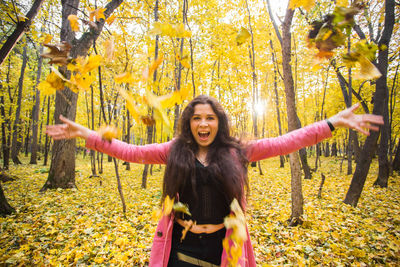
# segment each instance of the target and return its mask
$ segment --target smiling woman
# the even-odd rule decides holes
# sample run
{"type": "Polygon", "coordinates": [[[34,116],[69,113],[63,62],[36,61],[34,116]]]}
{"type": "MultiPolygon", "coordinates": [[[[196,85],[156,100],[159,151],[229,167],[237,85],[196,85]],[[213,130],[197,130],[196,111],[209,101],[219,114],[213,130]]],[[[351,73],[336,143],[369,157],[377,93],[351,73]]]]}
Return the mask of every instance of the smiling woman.
{"type": "MultiPolygon", "coordinates": [[[[383,124],[382,117],[368,114],[356,115],[353,111],[359,107],[356,105],[333,116],[327,121],[321,121],[279,137],[262,139],[246,143],[231,136],[228,117],[220,103],[209,96],[202,95],[193,99],[184,110],[181,117],[176,138],[166,143],[141,146],[131,145],[114,139],[110,142],[102,139],[99,134],[60,116],[64,124],[47,127],[47,133],[55,139],[82,137],[86,140],[86,147],[126,161],[148,164],[166,164],[163,186],[163,199],[174,199],[188,206],[189,213],[176,211],[162,217],[157,227],[150,258],[150,266],[230,266],[232,257],[228,255],[234,245],[228,241],[232,233],[231,229],[225,229],[224,220],[231,212],[230,205],[236,199],[244,211],[246,207],[246,192],[248,187],[247,168],[249,162],[261,160],[269,157],[291,153],[303,147],[313,145],[331,136],[331,131],[336,127],[345,127],[355,129],[368,135],[367,129],[378,130],[377,124],[383,124]]],[[[250,267],[256,266],[252,245],[247,228],[243,227],[244,239],[239,247],[234,247],[235,251],[241,247],[242,254],[234,265],[250,267]]]]}

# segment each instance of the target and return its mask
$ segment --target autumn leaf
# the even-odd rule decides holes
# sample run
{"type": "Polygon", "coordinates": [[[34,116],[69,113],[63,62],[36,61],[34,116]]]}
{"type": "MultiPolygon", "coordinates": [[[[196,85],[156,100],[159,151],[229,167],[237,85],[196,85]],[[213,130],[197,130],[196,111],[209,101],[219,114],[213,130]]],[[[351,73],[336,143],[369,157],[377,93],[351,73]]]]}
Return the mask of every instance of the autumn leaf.
{"type": "Polygon", "coordinates": [[[43,95],[48,96],[52,95],[56,93],[56,88],[53,87],[50,83],[45,80],[38,84],[38,90],[40,90],[43,95]]]}
{"type": "Polygon", "coordinates": [[[224,219],[224,224],[227,229],[232,229],[232,233],[227,237],[223,241],[223,248],[227,251],[229,266],[237,266],[239,258],[242,254],[242,245],[247,239],[246,222],[244,214],[238,202],[235,198],[230,205],[231,210],[231,214],[224,219]],[[230,241],[232,242],[232,246],[230,245],[230,241]]]}
{"type": "Polygon", "coordinates": [[[161,56],[154,60],[148,69],[145,69],[143,72],[143,76],[142,76],[144,80],[148,80],[153,74],[156,69],[160,66],[163,61],[163,57],[161,54],[161,56]]]}
{"type": "Polygon", "coordinates": [[[110,125],[104,125],[99,129],[98,128],[97,132],[101,137],[104,140],[111,142],[112,140],[113,139],[118,137],[120,133],[119,129],[114,126],[110,125]]]}
{"type": "Polygon", "coordinates": [[[195,224],[196,226],[196,222],[195,222],[192,220],[183,220],[184,225],[184,229],[182,231],[182,235],[180,241],[181,243],[185,238],[187,233],[195,224]]]}
{"type": "Polygon", "coordinates": [[[239,46],[243,44],[247,39],[251,37],[251,35],[247,29],[243,27],[241,27],[241,28],[237,34],[236,37],[236,44],[239,46]]]}
{"type": "Polygon", "coordinates": [[[310,11],[315,5],[315,0],[290,0],[289,7],[289,8],[294,10],[295,8],[302,7],[307,11],[310,11]]]}
{"type": "Polygon", "coordinates": [[[71,45],[64,41],[54,45],[48,44],[42,44],[46,47],[49,48],[50,51],[41,55],[44,58],[50,58],[49,64],[67,65],[69,63],[70,59],[68,58],[70,49],[71,49],[71,45]]]}
{"type": "Polygon", "coordinates": [[[52,39],[52,35],[48,34],[45,35],[42,45],[43,44],[48,44],[52,39]]]}
{"type": "Polygon", "coordinates": [[[171,199],[168,195],[167,195],[164,200],[163,209],[163,215],[166,216],[167,216],[172,212],[174,203],[174,198],[171,199]]]}
{"type": "Polygon", "coordinates": [[[111,36],[111,37],[104,42],[105,57],[105,61],[108,63],[110,63],[114,58],[114,51],[115,47],[114,42],[114,37],[111,36]]]}
{"type": "Polygon", "coordinates": [[[181,63],[183,67],[190,69],[191,66],[190,65],[189,59],[188,55],[183,56],[182,59],[177,53],[176,58],[180,63],[181,63]]]}
{"type": "Polygon", "coordinates": [[[153,28],[149,31],[149,34],[156,35],[157,35],[180,38],[188,38],[192,35],[191,31],[185,29],[184,25],[182,23],[178,24],[172,24],[166,23],[156,22],[153,24],[153,28]]]}
{"type": "Polygon", "coordinates": [[[108,9],[104,8],[100,7],[101,8],[93,9],[89,8],[89,20],[91,21],[95,21],[93,20],[95,17],[96,21],[100,21],[100,19],[105,19],[104,12],[108,9]]]}
{"type": "Polygon", "coordinates": [[[113,14],[106,19],[106,24],[107,22],[110,26],[112,24],[117,16],[116,14],[113,14]]]}
{"type": "Polygon", "coordinates": [[[79,27],[78,18],[76,15],[70,15],[68,16],[68,20],[69,20],[72,31],[77,32],[75,31],[79,31],[79,27]]]}
{"type": "Polygon", "coordinates": [[[187,204],[184,204],[180,202],[178,202],[173,205],[173,210],[176,212],[180,212],[188,215],[191,216],[191,214],[189,210],[189,208],[187,204]]]}
{"type": "Polygon", "coordinates": [[[126,102],[126,106],[132,116],[135,120],[135,121],[139,123],[143,120],[141,119],[144,118],[149,115],[147,115],[147,110],[141,108],[137,105],[135,100],[131,93],[127,91],[122,88],[118,88],[118,90],[121,96],[125,99],[126,102]]]}
{"type": "Polygon", "coordinates": [[[134,80],[132,76],[129,72],[125,72],[115,76],[114,79],[116,83],[125,83],[129,84],[134,82],[134,80]]]}

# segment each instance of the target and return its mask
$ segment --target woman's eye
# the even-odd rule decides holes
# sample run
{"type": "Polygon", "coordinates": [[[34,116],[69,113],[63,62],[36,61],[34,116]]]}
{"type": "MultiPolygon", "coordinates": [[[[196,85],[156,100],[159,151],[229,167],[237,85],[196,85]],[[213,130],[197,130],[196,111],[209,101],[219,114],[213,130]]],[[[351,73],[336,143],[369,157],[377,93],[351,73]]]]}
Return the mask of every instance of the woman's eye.
{"type": "Polygon", "coordinates": [[[196,120],[200,120],[200,117],[194,117],[191,119],[196,120]]]}
{"type": "Polygon", "coordinates": [[[212,117],[208,117],[208,120],[214,120],[216,118],[212,117]]]}

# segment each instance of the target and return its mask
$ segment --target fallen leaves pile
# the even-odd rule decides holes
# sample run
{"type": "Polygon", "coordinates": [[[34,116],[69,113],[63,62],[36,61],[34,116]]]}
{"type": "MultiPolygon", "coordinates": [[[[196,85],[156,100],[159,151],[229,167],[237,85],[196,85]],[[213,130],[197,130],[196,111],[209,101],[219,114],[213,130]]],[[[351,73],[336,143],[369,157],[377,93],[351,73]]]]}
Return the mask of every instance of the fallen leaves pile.
{"type": "MultiPolygon", "coordinates": [[[[22,265],[120,265],[147,266],[156,223],[151,218],[154,210],[159,209],[163,169],[158,165],[153,165],[153,175],[148,177],[148,189],[140,189],[143,165],[131,164],[132,171],[128,171],[120,164],[120,172],[127,208],[126,219],[123,215],[112,162],[104,162],[104,173],[99,177],[90,177],[90,162],[88,156],[84,161],[80,154],[77,161],[76,183],[78,190],[51,190],[44,193],[38,193],[47,178],[46,167],[33,165],[11,166],[10,173],[20,178],[15,181],[3,183],[3,188],[10,204],[17,210],[15,214],[6,218],[0,218],[0,264],[22,265]]],[[[246,217],[258,266],[282,265],[286,264],[304,266],[320,264],[363,266],[370,265],[395,266],[400,260],[400,183],[398,175],[389,179],[389,189],[373,188],[372,184],[377,174],[377,165],[374,161],[357,209],[342,203],[352,177],[339,172],[340,161],[333,158],[324,158],[320,169],[326,177],[321,200],[317,196],[321,177],[319,172],[314,175],[312,180],[303,181],[304,207],[305,213],[303,226],[289,228],[286,222],[290,215],[290,171],[287,163],[285,169],[280,169],[278,159],[265,160],[262,165],[264,175],[260,176],[257,168],[249,168],[251,192],[246,217]]]]}

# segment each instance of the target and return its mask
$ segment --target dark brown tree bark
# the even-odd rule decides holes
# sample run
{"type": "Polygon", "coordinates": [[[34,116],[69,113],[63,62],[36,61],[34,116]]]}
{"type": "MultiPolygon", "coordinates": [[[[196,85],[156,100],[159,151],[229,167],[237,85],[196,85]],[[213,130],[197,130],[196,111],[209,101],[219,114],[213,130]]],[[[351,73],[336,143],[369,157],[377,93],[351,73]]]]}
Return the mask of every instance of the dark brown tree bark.
{"type": "MultiPolygon", "coordinates": [[[[378,68],[382,75],[376,82],[376,90],[374,96],[374,103],[373,114],[382,115],[384,114],[384,106],[388,98],[387,82],[388,54],[390,40],[392,35],[395,19],[394,10],[395,4],[394,0],[385,0],[385,19],[383,32],[379,42],[379,47],[385,45],[387,49],[378,51],[377,69],[378,68]]],[[[367,137],[354,174],[348,191],[345,198],[344,203],[349,204],[355,207],[356,206],[361,195],[374,153],[375,153],[377,141],[379,136],[379,132],[371,132],[371,134],[367,137]]]]}
{"type": "MultiPolygon", "coordinates": [[[[74,138],[68,140],[59,140],[54,142],[52,154],[52,159],[48,178],[41,191],[54,188],[75,188],[75,158],[76,142],[74,138]]],[[[62,0],[62,24],[60,37],[61,41],[65,41],[72,44],[70,55],[73,59],[79,56],[86,56],[89,49],[95,42],[99,36],[103,28],[105,22],[104,18],[96,22],[97,28],[91,28],[90,32],[85,32],[79,40],[75,39],[75,34],[71,29],[68,18],[68,16],[72,14],[76,15],[79,7],[79,0],[62,0]]],[[[65,117],[74,121],[76,114],[77,94],[73,92],[68,88],[56,93],[54,120],[57,125],[62,122],[58,119],[61,114],[65,117]]],[[[113,0],[105,6],[106,10],[104,13],[106,20],[110,15],[122,2],[122,0],[113,0]]],[[[61,69],[69,79],[70,74],[66,71],[66,67],[61,69]]]]}
{"type": "MultiPolygon", "coordinates": [[[[45,139],[44,154],[44,161],[43,165],[46,166],[47,166],[48,156],[49,146],[50,140],[48,136],[49,135],[45,135],[45,139]]],[[[51,97],[49,96],[46,98],[48,99],[47,104],[47,111],[46,126],[49,125],[50,121],[50,109],[51,97]]]]}
{"type": "Polygon", "coordinates": [[[396,171],[400,171],[400,138],[398,143],[394,159],[392,165],[393,170],[396,171]]]}
{"type": "Polygon", "coordinates": [[[42,69],[42,57],[39,55],[43,53],[43,46],[41,46],[39,53],[38,63],[38,67],[36,81],[35,89],[36,91],[35,100],[35,104],[32,111],[32,134],[31,153],[30,164],[37,164],[38,139],[38,130],[39,120],[40,98],[40,92],[37,88],[38,83],[39,85],[42,69]]]}
{"type": "Polygon", "coordinates": [[[22,54],[23,59],[21,69],[18,85],[17,107],[13,127],[12,139],[11,150],[11,158],[15,165],[16,164],[21,164],[21,162],[18,157],[19,151],[19,146],[20,130],[21,132],[20,125],[20,119],[21,107],[22,99],[23,87],[24,77],[27,61],[27,50],[26,46],[24,46],[23,51],[23,56],[22,54]]]}
{"type": "Polygon", "coordinates": [[[0,184],[0,216],[4,217],[13,213],[15,210],[8,202],[5,196],[3,191],[1,181],[0,184]]]}
{"type": "Polygon", "coordinates": [[[0,50],[0,65],[2,64],[5,59],[9,54],[20,39],[26,31],[28,31],[32,22],[34,18],[38,12],[43,1],[44,0],[36,0],[32,5],[30,10],[28,12],[25,17],[28,18],[24,21],[19,21],[17,24],[15,29],[12,34],[8,37],[6,41],[3,45],[0,50]]]}

